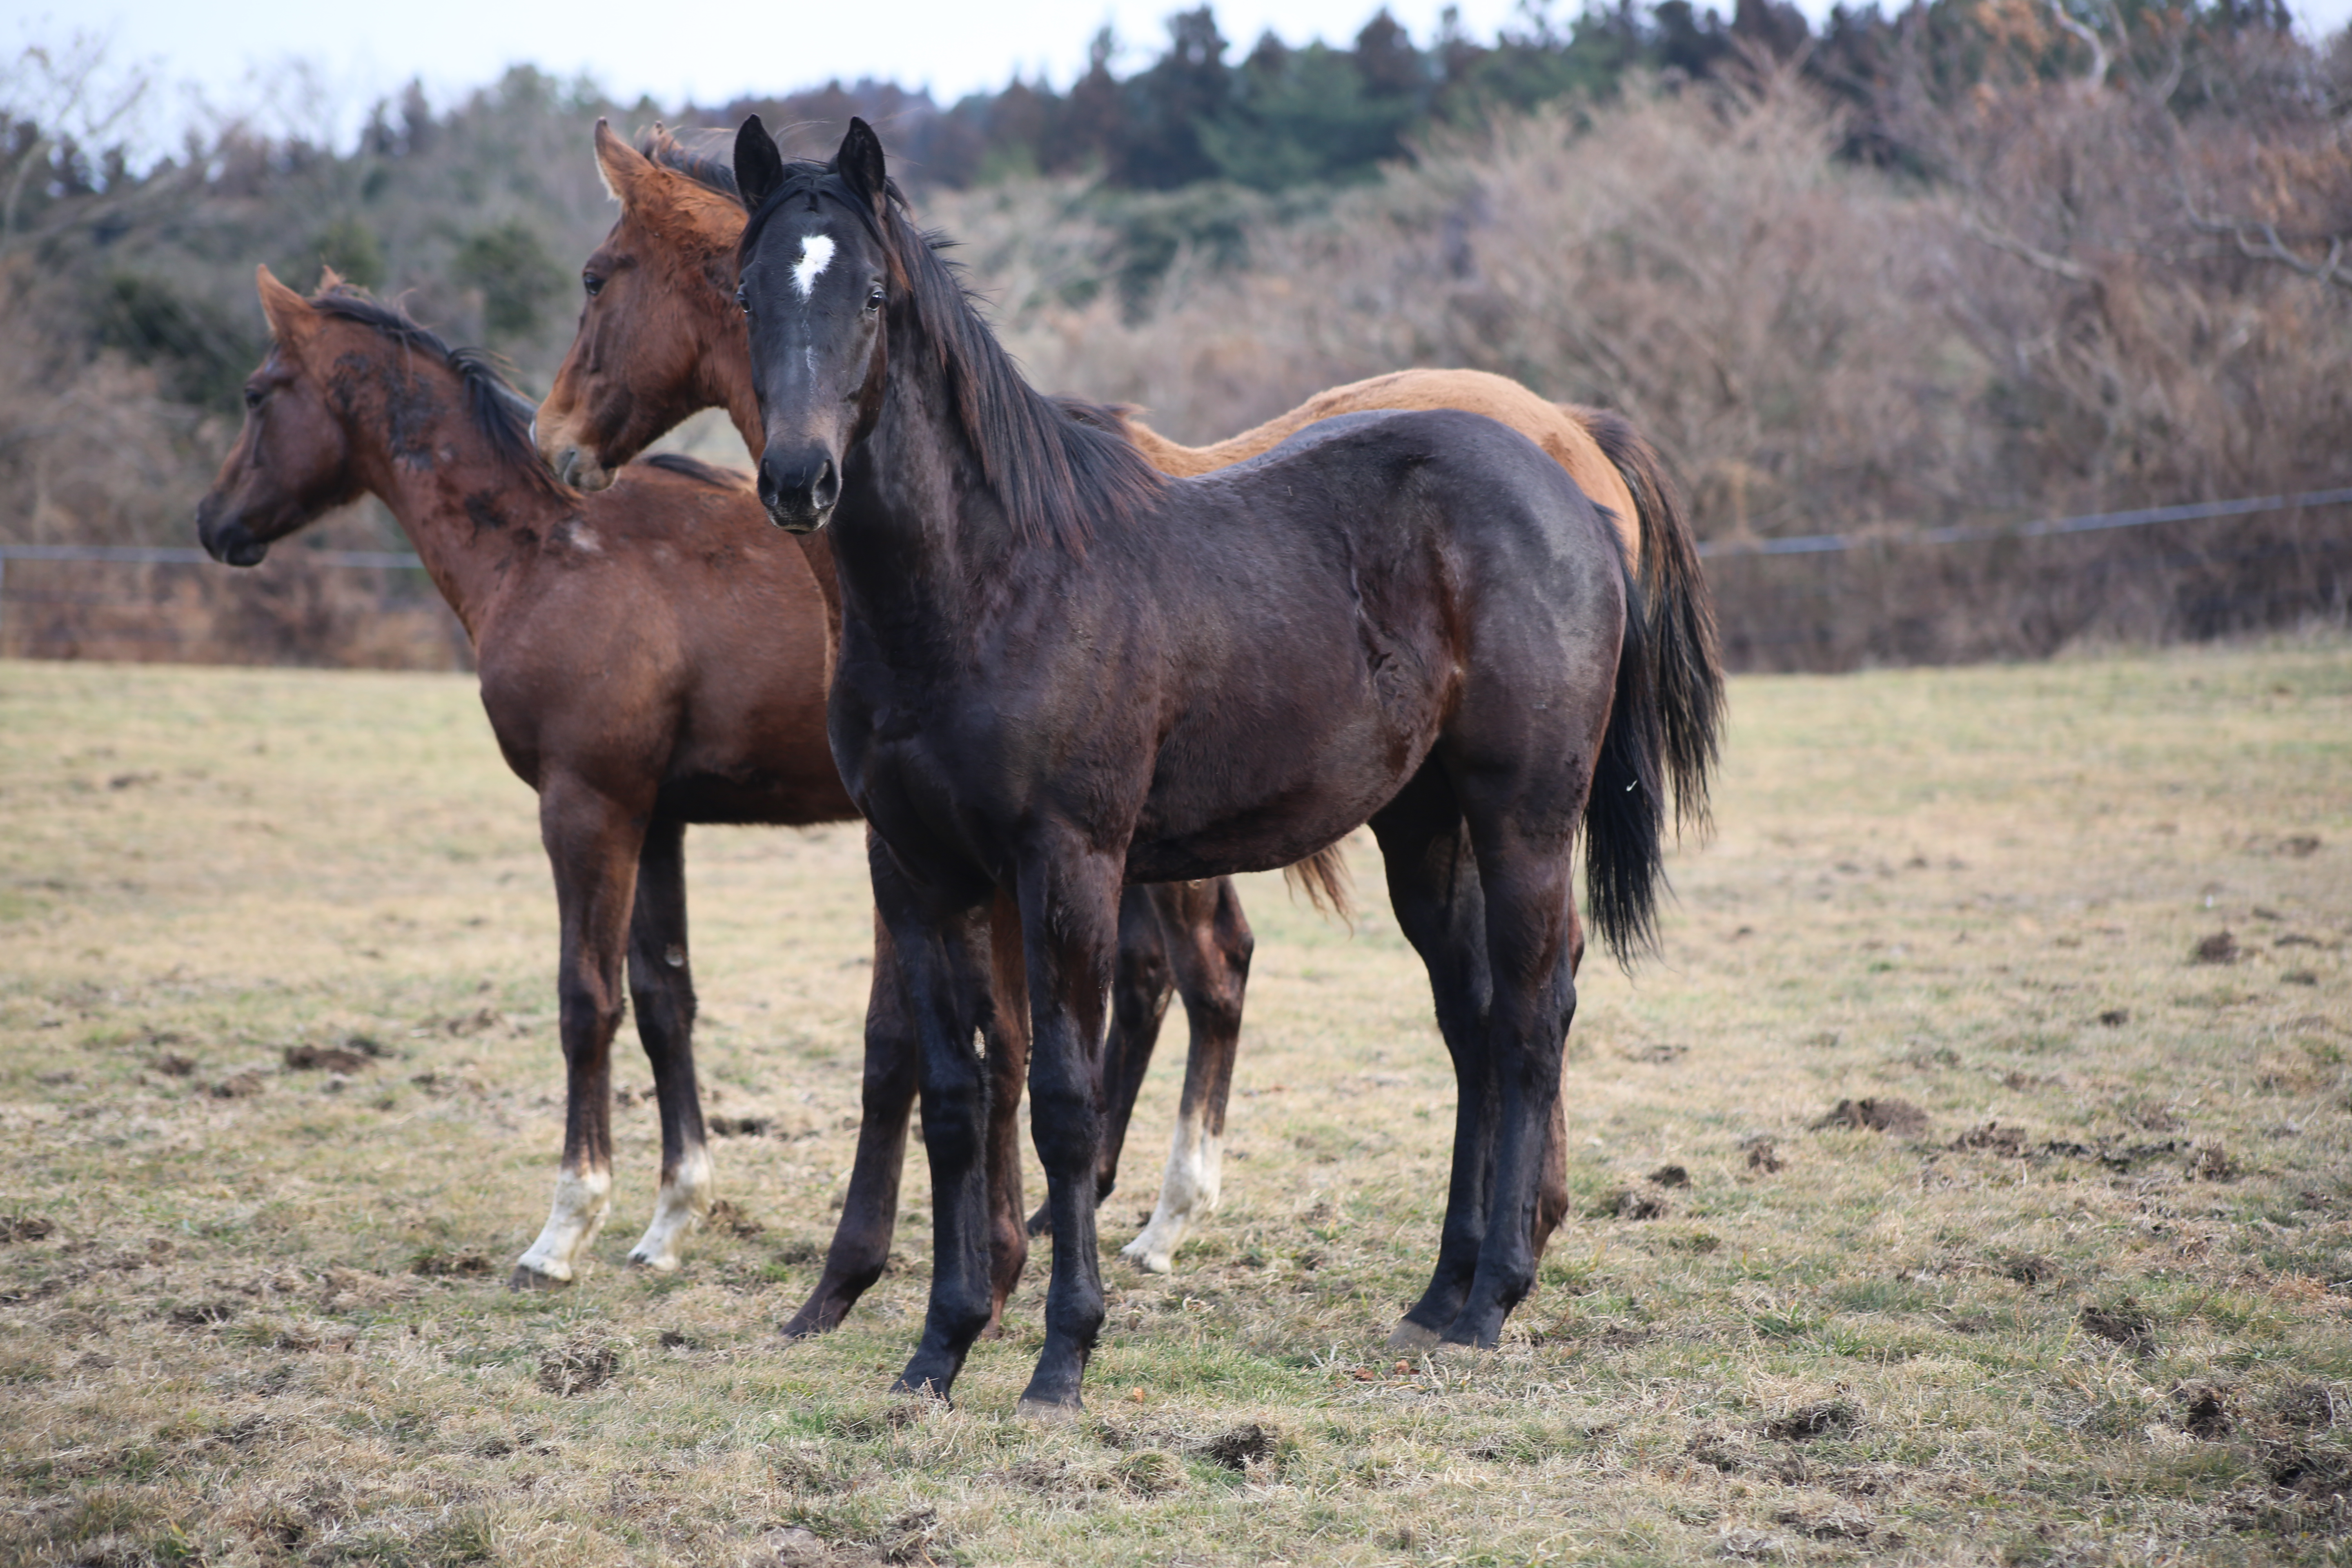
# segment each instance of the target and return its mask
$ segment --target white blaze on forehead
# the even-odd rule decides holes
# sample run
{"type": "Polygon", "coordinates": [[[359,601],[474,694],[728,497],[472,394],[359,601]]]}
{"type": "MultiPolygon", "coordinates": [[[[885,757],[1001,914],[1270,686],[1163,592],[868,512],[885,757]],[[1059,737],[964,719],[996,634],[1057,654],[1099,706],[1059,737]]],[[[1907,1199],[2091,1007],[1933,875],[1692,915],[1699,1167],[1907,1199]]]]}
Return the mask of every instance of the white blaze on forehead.
{"type": "Polygon", "coordinates": [[[793,267],[792,276],[796,289],[803,300],[811,299],[814,283],[827,267],[835,253],[835,243],[830,236],[820,233],[808,236],[803,239],[801,258],[793,267]]]}

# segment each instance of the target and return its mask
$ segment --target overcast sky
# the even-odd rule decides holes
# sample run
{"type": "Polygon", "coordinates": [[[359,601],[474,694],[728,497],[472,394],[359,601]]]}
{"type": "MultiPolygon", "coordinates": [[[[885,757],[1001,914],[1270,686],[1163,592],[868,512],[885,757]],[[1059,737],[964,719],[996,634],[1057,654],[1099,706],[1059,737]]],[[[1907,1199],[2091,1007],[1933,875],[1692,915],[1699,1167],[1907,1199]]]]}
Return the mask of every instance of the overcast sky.
{"type": "MultiPolygon", "coordinates": [[[[860,3],[666,5],[590,0],[411,0],[394,5],[343,5],[311,0],[236,0],[219,5],[180,0],[0,0],[10,56],[27,43],[61,44],[78,33],[107,38],[114,64],[143,66],[173,91],[153,105],[156,117],[177,118],[189,86],[216,107],[268,107],[281,129],[351,135],[369,103],[417,76],[442,104],[524,61],[563,78],[588,75],[618,97],[716,105],[741,93],[778,91],[869,75],[929,88],[941,100],[1003,85],[1015,71],[1066,86],[1082,67],[1088,37],[1107,22],[1128,47],[1130,67],[1161,39],[1174,0],[1024,0],[993,5],[965,0],[864,0],[860,3]],[[310,66],[314,92],[290,91],[289,61],[310,66]]],[[[1377,6],[1377,0],[1223,0],[1215,6],[1222,32],[1244,49],[1267,26],[1290,42],[1349,40],[1377,6]]],[[[1491,37],[1519,0],[1458,0],[1464,26],[1475,37],[1491,37]]],[[[2352,0],[2289,0],[2308,28],[2332,32],[2352,18],[2352,0]]],[[[1392,0],[1391,9],[1420,42],[1433,37],[1444,0],[1392,0]]],[[[1578,0],[1553,0],[1559,16],[1574,15],[1578,0]]],[[[1826,14],[1828,0],[1802,0],[1810,13],[1826,14]]]]}

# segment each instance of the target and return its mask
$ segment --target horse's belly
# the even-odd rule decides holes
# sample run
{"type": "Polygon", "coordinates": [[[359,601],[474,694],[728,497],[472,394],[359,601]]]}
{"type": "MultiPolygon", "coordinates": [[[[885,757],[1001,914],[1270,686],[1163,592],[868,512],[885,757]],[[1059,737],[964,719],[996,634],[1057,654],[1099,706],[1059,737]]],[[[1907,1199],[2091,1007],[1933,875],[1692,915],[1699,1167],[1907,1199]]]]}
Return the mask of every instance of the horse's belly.
{"type": "Polygon", "coordinates": [[[1163,750],[1151,790],[1129,847],[1129,879],[1156,882],[1274,868],[1293,863],[1347,835],[1395,796],[1424,761],[1436,732],[1434,702],[1414,703],[1404,713],[1368,699],[1327,709],[1319,725],[1294,714],[1239,731],[1179,732],[1163,750]]]}

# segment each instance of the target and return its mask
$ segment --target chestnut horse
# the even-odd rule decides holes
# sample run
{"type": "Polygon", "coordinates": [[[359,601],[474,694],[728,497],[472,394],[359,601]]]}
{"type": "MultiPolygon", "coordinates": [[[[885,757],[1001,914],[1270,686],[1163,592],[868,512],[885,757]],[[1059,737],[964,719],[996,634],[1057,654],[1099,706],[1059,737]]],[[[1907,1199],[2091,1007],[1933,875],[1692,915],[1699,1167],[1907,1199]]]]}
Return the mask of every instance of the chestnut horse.
{"type": "Polygon", "coordinates": [[[1054,1247],[1045,1343],[1022,1406],[1047,1415],[1075,1410],[1104,1311],[1094,1220],[1102,1129],[1097,1056],[1124,882],[1192,879],[1291,864],[1369,822],[1381,843],[1398,921],[1424,960],[1457,1080],[1457,1127],[1445,1226],[1432,1283],[1400,1328],[1410,1342],[1490,1345],[1535,1279],[1534,1220],[1575,996],[1571,852],[1583,834],[1591,916],[1622,961],[1648,942],[1660,877],[1668,747],[1631,563],[1617,531],[1543,449],[1495,420],[1453,411],[1352,415],[1318,423],[1255,461],[1194,479],[1167,479],[1121,431],[1098,427],[1029,388],[887,178],[881,142],[856,119],[831,164],[787,164],[755,116],[740,132],[734,166],[747,208],[737,286],[762,421],[758,493],[781,528],[833,531],[844,617],[827,728],[844,779],[869,822],[872,879],[922,1045],[921,1097],[937,1213],[929,1312],[899,1386],[945,1398],[991,1312],[986,1129],[995,1091],[971,1049],[999,960],[983,911],[1004,894],[1016,900],[1031,1018],[1031,1131],[1046,1173],[1054,1247]]]}
{"type": "MultiPolygon", "coordinates": [[[[829,552],[778,537],[740,476],[669,457],[623,468],[606,490],[585,497],[553,481],[530,445],[531,409],[476,354],[453,349],[398,311],[332,279],[307,301],[261,268],[257,280],[274,345],[245,387],[246,425],[196,517],[200,541],[217,560],[250,567],[280,538],[366,491],[392,509],[478,649],[482,701],[506,761],[536,791],[560,910],[559,1026],[568,1074],[565,1146],[550,1220],[512,1272],[517,1287],[562,1285],[573,1279],[611,1205],[610,1048],[623,1012],[623,973],[655,1080],[664,1138],[656,1214],[630,1261],[667,1271],[713,1195],[690,1042],[696,1005],[688,945],[683,843],[688,823],[812,825],[856,817],[827,748],[823,718],[836,624],[829,552]]],[[[1016,1284],[1025,1255],[1017,1163],[992,1176],[1005,1186],[992,1225],[997,1302],[1016,1284]]],[[[877,934],[868,1032],[908,1032],[890,945],[877,934]]],[[[862,1152],[853,1199],[894,1212],[903,1147],[862,1152]]],[[[1026,1021],[1018,1001],[985,1018],[991,1060],[1017,1090],[1026,1021]]],[[[861,1258],[810,1303],[835,1321],[882,1266],[861,1258]]],[[[1008,1107],[998,1142],[1018,1152],[1008,1107]]],[[[891,1044],[868,1055],[898,1061],[911,1047],[891,1044]]],[[[1002,984],[1017,999],[1017,971],[1002,984]]]]}
{"type": "MultiPolygon", "coordinates": [[[[539,446],[557,473],[589,488],[682,420],[707,406],[725,407],[748,447],[761,441],[747,349],[733,308],[735,247],[746,218],[726,164],[693,153],[657,126],[634,150],[600,120],[593,139],[600,172],[622,215],[582,272],[586,299],[577,336],[539,414],[539,446]]],[[[1367,409],[1459,408],[1501,419],[1535,439],[1610,511],[1656,590],[1651,602],[1674,615],[1652,645],[1685,658],[1659,659],[1658,684],[1685,693],[1673,711],[1696,715],[1690,735],[1669,734],[1670,758],[1685,815],[1703,815],[1703,782],[1721,688],[1712,621],[1689,528],[1652,449],[1617,416],[1548,403],[1515,382],[1476,371],[1406,371],[1326,392],[1269,424],[1210,447],[1183,447],[1117,410],[1111,416],[1163,473],[1192,476],[1254,457],[1311,422],[1367,409]]],[[[1174,1139],[1158,1204],[1145,1229],[1122,1250],[1143,1268],[1164,1271],[1194,1215],[1215,1206],[1220,1144],[1237,1031],[1203,1018],[1188,990],[1192,1044],[1174,1139]]],[[[1126,917],[1104,1062],[1107,1120],[1101,1191],[1110,1191],[1135,1099],[1152,1052],[1168,988],[1139,957],[1149,939],[1126,917]]],[[[1566,1195],[1555,1131],[1537,1230],[1539,1247],[1564,1211],[1566,1195]]],[[[1247,942],[1237,901],[1220,895],[1237,936],[1247,942]]]]}

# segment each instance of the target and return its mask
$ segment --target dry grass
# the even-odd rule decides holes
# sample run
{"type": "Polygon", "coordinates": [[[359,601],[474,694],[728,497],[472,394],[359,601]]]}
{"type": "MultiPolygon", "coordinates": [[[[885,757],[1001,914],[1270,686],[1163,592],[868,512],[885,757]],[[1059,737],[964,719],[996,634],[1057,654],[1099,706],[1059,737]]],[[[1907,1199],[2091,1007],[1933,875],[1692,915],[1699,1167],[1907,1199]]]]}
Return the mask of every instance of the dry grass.
{"type": "MultiPolygon", "coordinates": [[[[509,1296],[499,1280],[541,1219],[559,1135],[550,984],[552,911],[527,792],[501,771],[467,682],[453,677],[0,664],[0,1558],[37,1562],[2346,1562],[2352,1479],[2352,647],[2339,641],[1991,668],[1738,681],[1718,838],[1678,856],[1665,957],[1637,979],[1591,971],[1566,1086],[1578,1206],[1501,1353],[1400,1363],[1379,1347],[1433,1248],[1451,1090],[1419,973],[1381,907],[1350,938],[1256,879],[1246,894],[1260,938],[1223,1207],[1165,1279],[1108,1265],[1114,1307],[1081,1425],[1038,1431],[1009,1415],[1039,1340],[1034,1284],[944,1412],[884,1397],[920,1321],[927,1186],[911,1176],[898,1268],[833,1338],[784,1347],[772,1327],[811,1281],[849,1152],[866,928],[854,834],[698,831],[692,848],[711,1109],[770,1125],[718,1147],[735,1223],[698,1236],[682,1275],[650,1279],[617,1266],[650,1204],[656,1128],[642,1100],[623,1113],[619,1207],[586,1283],[564,1296],[509,1296]]],[[[1148,1088],[1129,1180],[1105,1215],[1115,1247],[1148,1201],[1176,1075],[1148,1088]]]]}

